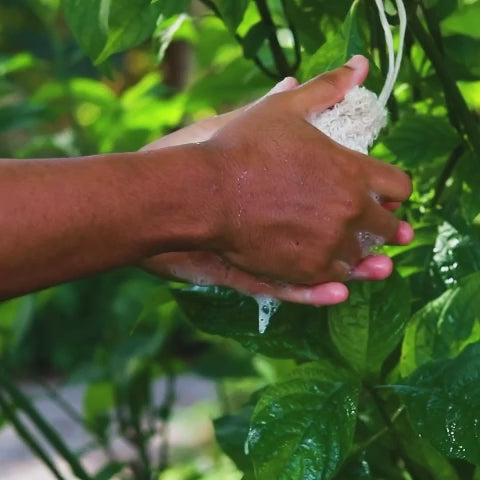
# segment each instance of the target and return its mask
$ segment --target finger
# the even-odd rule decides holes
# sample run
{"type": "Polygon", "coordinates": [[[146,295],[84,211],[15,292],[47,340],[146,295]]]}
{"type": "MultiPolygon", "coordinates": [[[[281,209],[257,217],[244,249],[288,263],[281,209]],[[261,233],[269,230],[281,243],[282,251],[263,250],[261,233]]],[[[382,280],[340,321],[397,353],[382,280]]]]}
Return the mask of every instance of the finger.
{"type": "Polygon", "coordinates": [[[299,83],[294,77],[286,77],[281,81],[276,84],[266,95],[267,96],[278,93],[294,89],[294,88],[298,87],[299,83]]]}
{"type": "Polygon", "coordinates": [[[413,241],[414,237],[414,231],[410,224],[404,221],[399,222],[397,231],[395,237],[392,241],[393,244],[402,245],[408,245],[413,241]]]}
{"type": "Polygon", "coordinates": [[[375,201],[372,198],[365,209],[365,214],[359,224],[359,231],[366,232],[379,236],[387,243],[394,243],[399,227],[399,220],[389,211],[384,208],[375,201]]]}
{"type": "Polygon", "coordinates": [[[234,267],[229,267],[228,273],[219,271],[217,276],[218,280],[217,284],[233,288],[249,295],[268,295],[283,301],[302,304],[308,304],[317,306],[326,305],[332,305],[343,302],[348,298],[348,290],[346,286],[340,283],[327,283],[310,287],[290,285],[279,285],[267,282],[234,267]]]}
{"type": "Polygon", "coordinates": [[[368,61],[364,56],[357,55],[344,65],[344,66],[323,74],[309,81],[291,93],[295,104],[298,108],[300,113],[306,115],[313,113],[319,113],[342,101],[349,90],[354,87],[362,83],[367,78],[369,67],[368,61]]]}
{"type": "Polygon", "coordinates": [[[382,207],[390,211],[394,211],[401,207],[401,202],[384,202],[382,201],[381,203],[382,207]]]}
{"type": "Polygon", "coordinates": [[[355,268],[352,273],[351,278],[354,280],[383,280],[389,277],[393,271],[393,262],[387,255],[377,255],[368,257],[361,261],[355,268]]]}
{"type": "Polygon", "coordinates": [[[370,157],[364,157],[366,167],[368,171],[368,182],[372,191],[377,194],[386,202],[402,202],[408,199],[412,192],[412,182],[410,178],[407,174],[397,167],[384,162],[379,161],[370,157]]]}
{"type": "Polygon", "coordinates": [[[289,286],[274,290],[274,296],[280,300],[302,304],[308,304],[318,306],[334,305],[346,301],[349,295],[348,288],[342,283],[332,282],[310,287],[289,286]]]}

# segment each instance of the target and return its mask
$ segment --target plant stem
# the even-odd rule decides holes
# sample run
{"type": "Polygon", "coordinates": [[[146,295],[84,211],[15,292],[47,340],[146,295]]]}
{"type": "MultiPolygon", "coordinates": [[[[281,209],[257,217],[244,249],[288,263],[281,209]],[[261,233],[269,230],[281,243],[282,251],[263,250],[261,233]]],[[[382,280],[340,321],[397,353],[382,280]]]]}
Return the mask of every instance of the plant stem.
{"type": "Polygon", "coordinates": [[[302,58],[301,44],[299,39],[297,30],[289,15],[288,6],[286,0],[281,0],[283,11],[289,28],[292,34],[293,39],[294,43],[295,61],[294,65],[291,68],[293,74],[296,73],[301,64],[302,58]]]}
{"type": "MultiPolygon", "coordinates": [[[[281,74],[272,71],[265,66],[257,55],[253,59],[256,66],[267,76],[275,80],[281,79],[281,74]]],[[[225,23],[221,12],[218,8],[216,4],[211,0],[200,0],[204,5],[212,11],[215,15],[217,17],[225,23]]],[[[238,33],[234,32],[233,34],[236,41],[243,47],[243,39],[238,33]]]]}
{"type": "Polygon", "coordinates": [[[449,68],[445,62],[443,56],[435,44],[432,38],[422,25],[416,14],[416,5],[408,3],[409,12],[410,28],[421,45],[436,71],[439,78],[443,86],[446,98],[452,115],[455,115],[462,127],[464,132],[467,137],[477,159],[480,161],[480,132],[475,118],[469,109],[451,73],[449,68]]]}
{"type": "MultiPolygon", "coordinates": [[[[367,449],[371,445],[377,441],[380,438],[390,431],[390,427],[386,426],[385,427],[361,443],[354,446],[349,456],[353,456],[362,451],[367,449]]],[[[405,410],[405,406],[402,405],[395,411],[390,420],[393,427],[394,423],[400,416],[405,410]]]]}
{"type": "Polygon", "coordinates": [[[458,145],[452,152],[439,177],[435,190],[435,194],[432,203],[432,207],[434,207],[438,204],[443,193],[446,187],[446,183],[451,176],[454,170],[465,151],[464,145],[458,145]]]}
{"type": "Polygon", "coordinates": [[[394,424],[395,419],[398,418],[397,411],[395,413],[391,418],[385,406],[385,402],[375,389],[375,387],[367,384],[365,387],[371,397],[391,436],[397,447],[397,449],[409,472],[416,480],[420,480],[431,477],[425,477],[424,472],[419,469],[410,459],[406,453],[395,427],[394,424]]]}
{"type": "Polygon", "coordinates": [[[12,425],[18,435],[22,440],[30,449],[37,458],[43,462],[45,466],[49,469],[57,480],[65,480],[51,459],[38,443],[16,415],[13,408],[1,392],[0,394],[0,408],[8,422],[12,425]]]}
{"type": "Polygon", "coordinates": [[[69,417],[73,421],[82,427],[86,428],[87,421],[66,401],[63,398],[57,391],[55,388],[51,387],[48,383],[41,380],[37,380],[36,383],[41,387],[44,392],[52,401],[56,403],[58,407],[62,409],[69,417]]]}
{"type": "Polygon", "coordinates": [[[21,390],[17,388],[3,369],[0,369],[0,384],[13,400],[17,408],[21,409],[30,419],[42,434],[69,465],[75,475],[81,480],[91,480],[89,476],[76,457],[63,441],[56,431],[48,424],[21,390]]]}
{"type": "Polygon", "coordinates": [[[268,38],[272,54],[278,73],[282,78],[290,75],[294,72],[288,62],[284,52],[279,43],[276,30],[276,27],[274,23],[269,9],[267,4],[267,0],[254,0],[263,23],[270,31],[268,38]]]}

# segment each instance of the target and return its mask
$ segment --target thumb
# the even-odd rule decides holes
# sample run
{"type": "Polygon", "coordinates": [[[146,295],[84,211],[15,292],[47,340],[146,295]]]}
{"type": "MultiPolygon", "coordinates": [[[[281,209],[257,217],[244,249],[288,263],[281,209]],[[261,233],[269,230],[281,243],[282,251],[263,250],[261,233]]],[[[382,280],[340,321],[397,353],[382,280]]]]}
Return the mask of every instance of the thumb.
{"type": "Polygon", "coordinates": [[[302,115],[308,115],[315,112],[321,112],[342,101],[348,91],[354,87],[363,83],[368,74],[369,68],[368,60],[364,57],[360,55],[356,55],[349,60],[344,66],[318,76],[289,93],[294,96],[294,102],[302,115]]]}

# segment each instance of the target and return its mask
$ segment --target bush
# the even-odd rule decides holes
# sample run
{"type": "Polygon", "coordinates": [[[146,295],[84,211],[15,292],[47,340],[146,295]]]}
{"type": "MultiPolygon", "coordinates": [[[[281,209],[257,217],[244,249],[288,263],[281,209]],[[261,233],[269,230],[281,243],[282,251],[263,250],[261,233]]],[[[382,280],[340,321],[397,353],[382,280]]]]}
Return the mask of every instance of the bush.
{"type": "MultiPolygon", "coordinates": [[[[137,447],[137,458],[127,465],[115,461],[97,477],[89,477],[3,370],[0,388],[0,403],[4,416],[29,443],[16,410],[28,415],[73,468],[78,478],[107,478],[118,474],[138,478],[210,478],[192,468],[169,466],[166,458],[154,465],[148,455],[149,436],[141,419],[160,419],[160,430],[170,419],[172,396],[157,406],[149,395],[154,381],[163,376],[171,386],[177,374],[191,369],[218,380],[263,375],[242,393],[251,398],[232,412],[214,421],[218,443],[234,461],[244,480],[395,479],[475,480],[480,477],[479,406],[480,355],[479,290],[480,246],[478,242],[480,131],[478,127],[480,68],[478,63],[480,6],[479,0],[409,0],[406,58],[390,105],[390,124],[371,153],[412,173],[416,192],[400,213],[418,232],[412,245],[384,249],[396,260],[397,272],[386,282],[352,284],[349,302],[326,309],[283,303],[264,336],[257,333],[256,301],[227,289],[164,284],[141,274],[120,272],[5,303],[0,306],[2,364],[27,370],[40,357],[45,365],[87,382],[84,423],[106,449],[116,431],[137,447]],[[38,334],[44,327],[56,331],[42,343],[38,334]],[[68,327],[89,344],[78,348],[68,327]],[[62,354],[51,355],[51,337],[62,354]],[[77,326],[79,315],[94,321],[77,326]],[[236,348],[219,337],[238,341],[236,348]],[[198,334],[185,319],[207,334],[198,334]],[[112,410],[120,420],[112,423],[112,410]]],[[[369,56],[373,68],[367,86],[379,92],[388,67],[384,40],[374,1],[278,0],[161,0],[65,1],[63,11],[54,0],[39,2],[8,2],[0,8],[0,18],[15,17],[22,27],[35,26],[17,45],[15,31],[5,23],[0,62],[0,90],[6,101],[0,103],[0,131],[5,137],[3,156],[63,155],[133,149],[178,126],[258,96],[275,79],[294,74],[302,81],[343,63],[353,52],[369,56]],[[195,51],[195,69],[184,91],[185,78],[171,80],[172,51],[195,51]],[[76,40],[97,67],[96,71],[68,36],[63,13],[76,40]],[[154,67],[155,56],[163,63],[163,77],[154,67]]],[[[398,19],[392,4],[387,2],[391,23],[398,19]]],[[[210,475],[237,475],[220,470],[210,475]]]]}

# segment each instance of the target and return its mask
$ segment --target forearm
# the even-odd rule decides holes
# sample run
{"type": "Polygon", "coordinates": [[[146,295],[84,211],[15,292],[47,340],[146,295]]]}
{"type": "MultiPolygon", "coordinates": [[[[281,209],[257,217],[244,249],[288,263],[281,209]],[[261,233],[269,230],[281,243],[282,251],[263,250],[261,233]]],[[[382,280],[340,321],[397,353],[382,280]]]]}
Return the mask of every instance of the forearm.
{"type": "Polygon", "coordinates": [[[213,234],[212,220],[214,216],[214,184],[213,173],[202,149],[197,144],[151,152],[106,155],[76,159],[32,160],[0,160],[0,294],[1,299],[135,262],[148,256],[174,250],[192,250],[206,247],[213,234]]]}

